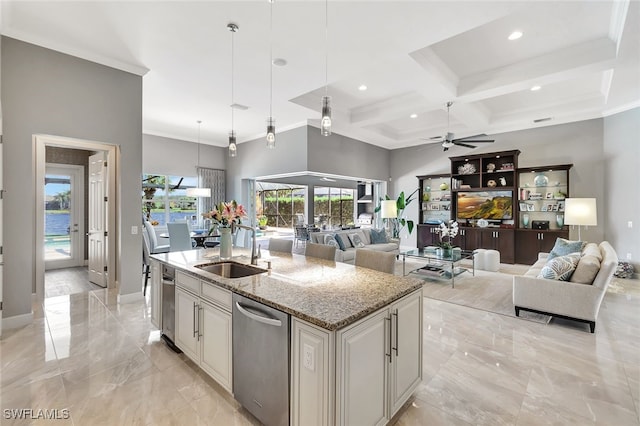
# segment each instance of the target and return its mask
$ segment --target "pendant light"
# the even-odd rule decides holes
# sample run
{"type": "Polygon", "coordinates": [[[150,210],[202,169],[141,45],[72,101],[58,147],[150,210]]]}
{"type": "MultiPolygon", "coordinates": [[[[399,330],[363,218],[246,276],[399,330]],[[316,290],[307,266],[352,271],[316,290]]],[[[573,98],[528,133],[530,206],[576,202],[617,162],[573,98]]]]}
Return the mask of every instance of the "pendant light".
{"type": "Polygon", "coordinates": [[[325,0],[325,95],[322,99],[321,134],[324,136],[331,136],[331,131],[332,120],[331,117],[331,99],[328,95],[328,0],[325,0]]]}
{"type": "Polygon", "coordinates": [[[267,120],[267,131],[266,135],[267,147],[270,149],[274,149],[276,140],[275,127],[275,120],[272,113],[273,89],[273,36],[272,31],[273,25],[272,12],[273,4],[276,0],[269,0],[270,6],[270,61],[269,65],[270,69],[270,96],[269,117],[267,120]]]}
{"type": "MultiPolygon", "coordinates": [[[[193,188],[186,188],[186,195],[190,197],[207,198],[211,197],[211,188],[197,187],[193,188]]],[[[198,120],[198,134],[197,157],[197,161],[196,170],[199,170],[200,145],[201,120],[198,120]]]]}
{"type": "Polygon", "coordinates": [[[233,23],[228,23],[227,28],[231,33],[231,130],[229,133],[229,143],[228,148],[230,157],[237,157],[237,151],[236,134],[234,130],[234,34],[240,29],[237,25],[233,23]]]}

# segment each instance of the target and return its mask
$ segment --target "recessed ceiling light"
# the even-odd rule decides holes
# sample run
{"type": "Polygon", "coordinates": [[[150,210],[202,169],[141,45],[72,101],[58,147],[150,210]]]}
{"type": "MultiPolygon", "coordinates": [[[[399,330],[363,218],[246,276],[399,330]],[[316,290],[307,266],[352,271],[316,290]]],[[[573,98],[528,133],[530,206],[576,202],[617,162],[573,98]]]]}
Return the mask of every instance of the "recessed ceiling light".
{"type": "Polygon", "coordinates": [[[358,89],[360,91],[365,91],[367,90],[367,86],[363,84],[359,86],[358,89]]]}
{"type": "Polygon", "coordinates": [[[508,37],[508,39],[512,41],[521,38],[523,35],[524,34],[520,31],[513,31],[508,37]]]}
{"type": "Polygon", "coordinates": [[[417,118],[417,114],[415,113],[414,113],[410,115],[410,118],[417,118]]]}
{"type": "Polygon", "coordinates": [[[537,85],[535,85],[531,87],[530,90],[533,91],[537,91],[541,89],[541,86],[537,85]]]}
{"type": "Polygon", "coordinates": [[[281,58],[274,58],[272,62],[273,65],[281,67],[286,65],[287,63],[287,61],[285,59],[281,58]]]}

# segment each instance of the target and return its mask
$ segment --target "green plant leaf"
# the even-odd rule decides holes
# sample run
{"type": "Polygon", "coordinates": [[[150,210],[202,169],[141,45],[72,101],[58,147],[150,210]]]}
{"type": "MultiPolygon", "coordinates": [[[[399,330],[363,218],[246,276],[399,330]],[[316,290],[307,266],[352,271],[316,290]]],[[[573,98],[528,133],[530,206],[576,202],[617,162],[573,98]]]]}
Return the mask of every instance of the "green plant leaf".
{"type": "Polygon", "coordinates": [[[409,235],[411,235],[412,231],[414,227],[414,221],[410,220],[407,220],[407,226],[409,235]]]}

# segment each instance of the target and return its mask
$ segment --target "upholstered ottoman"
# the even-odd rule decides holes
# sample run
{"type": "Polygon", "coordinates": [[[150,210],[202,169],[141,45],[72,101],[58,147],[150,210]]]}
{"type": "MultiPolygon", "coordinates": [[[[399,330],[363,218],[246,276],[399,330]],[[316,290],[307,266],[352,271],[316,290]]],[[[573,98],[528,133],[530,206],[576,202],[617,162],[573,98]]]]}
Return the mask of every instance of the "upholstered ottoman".
{"type": "Polygon", "coordinates": [[[485,249],[475,249],[474,252],[474,266],[476,270],[484,270],[484,266],[485,262],[484,260],[486,251],[488,251],[485,249]]]}
{"type": "Polygon", "coordinates": [[[484,254],[484,262],[483,269],[487,271],[496,272],[499,270],[500,264],[500,255],[499,251],[495,250],[487,250],[484,254]]]}

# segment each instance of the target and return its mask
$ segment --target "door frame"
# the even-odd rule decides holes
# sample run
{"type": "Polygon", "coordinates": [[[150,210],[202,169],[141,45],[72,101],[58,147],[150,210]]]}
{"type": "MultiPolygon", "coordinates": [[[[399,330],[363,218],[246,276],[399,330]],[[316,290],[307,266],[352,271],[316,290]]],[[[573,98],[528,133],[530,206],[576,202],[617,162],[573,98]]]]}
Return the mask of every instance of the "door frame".
{"type": "MultiPolygon", "coordinates": [[[[110,201],[107,213],[107,228],[109,232],[109,242],[107,252],[107,265],[108,271],[107,288],[117,288],[117,260],[119,256],[120,238],[120,232],[117,214],[120,204],[118,186],[120,182],[119,157],[119,146],[93,141],[51,135],[37,134],[32,137],[34,149],[35,183],[35,194],[36,200],[43,200],[46,158],[45,151],[46,146],[81,149],[91,151],[103,151],[107,152],[108,184],[108,196],[110,201]]],[[[33,249],[35,254],[34,258],[35,282],[36,296],[38,300],[44,300],[44,272],[45,268],[44,257],[44,203],[36,203],[33,249]]]]}
{"type": "MultiPolygon", "coordinates": [[[[80,266],[84,265],[84,254],[85,242],[84,235],[85,231],[84,226],[84,218],[86,214],[84,206],[85,167],[81,165],[77,165],[53,163],[45,163],[45,176],[48,170],[55,170],[69,175],[72,179],[70,186],[72,193],[72,205],[70,211],[70,218],[77,223],[77,227],[74,232],[77,233],[75,248],[72,238],[70,238],[72,257],[68,259],[60,260],[53,260],[45,261],[45,270],[80,266]]],[[[70,232],[74,231],[70,229],[70,232]]]]}

